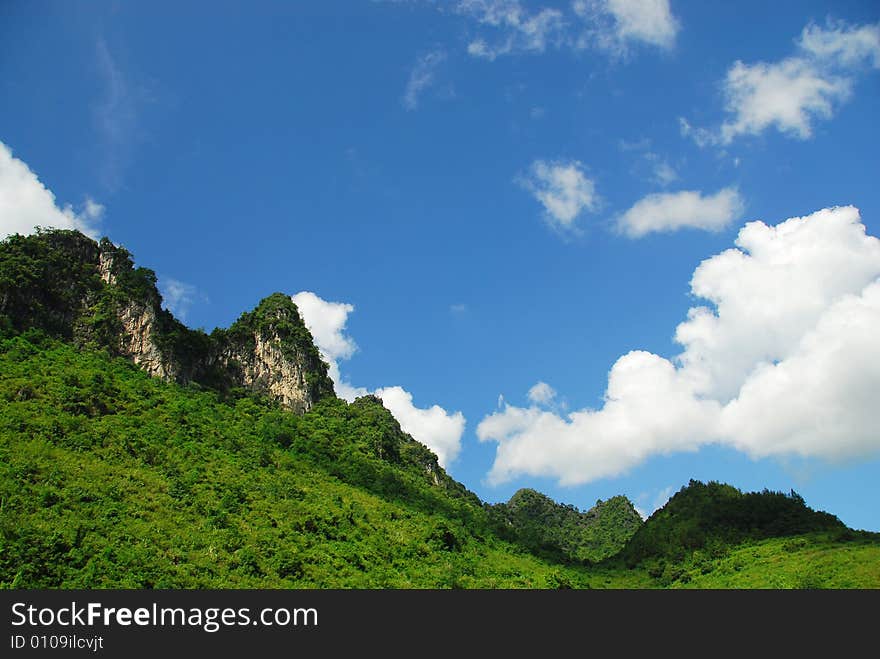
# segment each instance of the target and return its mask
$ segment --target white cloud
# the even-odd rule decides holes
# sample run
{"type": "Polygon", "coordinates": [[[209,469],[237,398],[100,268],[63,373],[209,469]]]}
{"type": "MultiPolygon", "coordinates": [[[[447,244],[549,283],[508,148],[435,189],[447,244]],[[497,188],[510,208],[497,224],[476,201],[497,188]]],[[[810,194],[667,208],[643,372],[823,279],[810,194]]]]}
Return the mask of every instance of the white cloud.
{"type": "Polygon", "coordinates": [[[667,161],[658,159],[654,163],[654,178],[656,182],[662,186],[667,186],[679,179],[678,174],[672,166],[667,161]]]}
{"type": "Polygon", "coordinates": [[[817,118],[831,118],[836,103],[843,101],[851,94],[850,80],[818,70],[811,62],[798,58],[789,58],[777,63],[746,65],[738,60],[728,71],[724,87],[727,111],[734,117],[721,125],[719,139],[722,144],[728,144],[739,135],[756,135],[771,127],[797,138],[806,139],[812,135],[812,121],[817,118]]]}
{"type": "Polygon", "coordinates": [[[672,13],[668,0],[575,0],[572,4],[573,11],[590,26],[586,34],[581,37],[580,45],[585,46],[592,42],[605,49],[619,55],[625,54],[629,46],[634,43],[646,44],[663,49],[670,49],[674,46],[679,27],[679,23],[672,13]]]}
{"type": "Polygon", "coordinates": [[[185,321],[189,310],[195,300],[197,293],[196,287],[190,284],[171,278],[163,278],[159,283],[159,288],[162,295],[165,307],[181,320],[185,321]]]}
{"type": "Polygon", "coordinates": [[[824,29],[814,24],[807,25],[802,32],[798,45],[801,50],[818,59],[826,61],[832,61],[843,67],[855,67],[867,61],[875,68],[880,68],[880,24],[853,26],[839,22],[830,24],[824,29]]]}
{"type": "Polygon", "coordinates": [[[145,88],[132,84],[122,69],[105,41],[101,38],[96,45],[96,62],[102,88],[102,94],[92,107],[93,116],[103,154],[101,177],[104,185],[111,190],[119,189],[125,171],[131,163],[135,145],[142,137],[138,134],[142,106],[153,100],[152,93],[145,88]]]}
{"type": "Polygon", "coordinates": [[[461,437],[464,431],[465,419],[461,412],[449,413],[439,405],[433,405],[429,408],[419,408],[414,405],[412,395],[400,386],[380,388],[374,392],[383,402],[400,424],[402,429],[427,446],[437,455],[439,463],[444,467],[456,459],[461,447],[461,437]]]}
{"type": "Polygon", "coordinates": [[[356,398],[371,393],[378,395],[400,424],[403,430],[432,450],[437,456],[441,466],[447,467],[458,455],[465,424],[465,419],[461,412],[450,413],[436,404],[428,408],[417,408],[412,401],[412,394],[399,386],[383,387],[371,392],[366,388],[352,385],[341,373],[339,362],[349,359],[358,349],[354,340],[345,333],[348,315],[354,311],[354,306],[346,303],[326,301],[312,292],[302,291],[291,297],[300,312],[304,323],[311,333],[323,358],[328,364],[329,375],[333,381],[337,395],[350,402],[356,398]]]}
{"type": "Polygon", "coordinates": [[[582,163],[578,161],[559,161],[551,162],[538,160],[533,163],[527,176],[518,178],[518,182],[531,193],[544,207],[546,221],[555,228],[567,230],[575,230],[578,217],[585,211],[595,211],[598,207],[599,199],[596,194],[594,182],[585,176],[582,163]]]}
{"type": "Polygon", "coordinates": [[[722,87],[728,119],[716,130],[692,127],[686,120],[681,119],[682,133],[695,139],[698,145],[717,144],[727,145],[741,135],[757,135],[771,128],[792,137],[805,140],[812,136],[815,121],[832,117],[838,106],[850,98],[856,77],[866,63],[880,69],[880,24],[856,26],[838,22],[824,28],[811,24],[805,27],[796,43],[798,53],[777,62],[758,62],[750,65],[737,60],[728,70],[722,87]]]}
{"type": "Polygon", "coordinates": [[[411,111],[418,108],[420,94],[435,83],[435,70],[446,58],[446,53],[440,50],[435,50],[419,58],[410,74],[402,101],[405,108],[411,111]]]}
{"type": "Polygon", "coordinates": [[[323,359],[328,363],[330,376],[334,383],[337,395],[350,402],[368,392],[365,388],[353,386],[341,375],[339,361],[348,359],[359,349],[353,339],[345,333],[348,315],[355,310],[353,305],[339,302],[329,302],[309,291],[301,291],[291,297],[299,310],[304,323],[311,333],[323,359]]]}
{"type": "Polygon", "coordinates": [[[524,52],[544,52],[549,43],[561,43],[564,24],[563,15],[559,10],[546,8],[534,13],[529,13],[518,0],[461,0],[456,6],[456,10],[475,19],[478,23],[493,28],[500,33],[500,38],[491,43],[483,38],[476,38],[468,44],[468,54],[491,61],[502,55],[524,52]]]}
{"type": "Polygon", "coordinates": [[[60,209],[57,205],[55,196],[39,179],[26,163],[13,156],[12,150],[0,141],[0,239],[15,233],[27,235],[32,233],[37,225],[44,228],[76,229],[94,238],[98,237],[96,226],[103,216],[104,206],[87,197],[81,209],[78,213],[69,204],[60,209]]]}
{"type": "Polygon", "coordinates": [[[638,201],[617,219],[618,228],[626,233],[629,237],[638,238],[652,232],[674,231],[683,228],[694,228],[713,231],[721,230],[734,220],[740,217],[744,210],[744,203],[736,188],[724,188],[713,195],[703,196],[699,191],[686,191],[651,194],[638,201]]]}
{"type": "Polygon", "coordinates": [[[880,390],[880,343],[875,339],[880,322],[880,239],[867,235],[855,207],[837,207],[784,221],[775,227],[751,221],[740,232],[735,247],[701,262],[691,281],[692,293],[712,305],[692,308],[674,336],[684,350],[672,360],[637,350],[620,357],[610,370],[604,405],[599,410],[585,409],[563,416],[535,408],[506,407],[484,418],[476,430],[480,440],[499,443],[489,480],[498,483],[520,474],[556,477],[564,484],[577,484],[622,473],[654,455],[694,450],[711,442],[732,447],[755,457],[795,455],[834,461],[868,456],[880,451],[875,391],[880,390]]]}
{"type": "Polygon", "coordinates": [[[859,457],[878,449],[877,394],[880,390],[880,350],[877,345],[880,326],[880,281],[875,281],[860,293],[845,295],[823,312],[813,329],[803,335],[797,345],[785,359],[775,363],[761,363],[745,382],[738,395],[724,410],[721,419],[721,431],[735,447],[755,457],[774,455],[818,456],[834,461],[859,457]]]}
{"type": "Polygon", "coordinates": [[[351,337],[345,334],[348,315],[354,311],[354,306],[346,303],[325,301],[314,293],[309,291],[303,291],[293,295],[292,299],[297,306],[323,357],[329,361],[336,361],[350,358],[357,349],[357,345],[351,337]]]}
{"type": "Polygon", "coordinates": [[[556,391],[548,384],[542,381],[540,381],[530,388],[527,394],[529,400],[533,403],[539,405],[545,405],[550,403],[556,396],[556,391]]]}

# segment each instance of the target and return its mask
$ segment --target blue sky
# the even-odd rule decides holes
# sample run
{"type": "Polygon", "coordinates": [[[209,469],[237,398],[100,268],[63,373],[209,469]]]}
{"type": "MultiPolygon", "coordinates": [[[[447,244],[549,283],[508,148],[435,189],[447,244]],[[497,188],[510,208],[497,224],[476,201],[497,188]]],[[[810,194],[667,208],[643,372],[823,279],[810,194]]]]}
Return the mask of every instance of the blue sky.
{"type": "Polygon", "coordinates": [[[875,409],[880,380],[876,278],[880,277],[877,108],[880,97],[880,8],[872,1],[704,2],[613,0],[532,3],[509,0],[410,2],[111,3],[7,2],[0,6],[0,222],[4,234],[42,225],[77,226],[122,244],[158,273],[168,306],[193,327],[225,326],[274,290],[294,294],[346,394],[377,391],[407,429],[437,450],[451,474],[488,501],[503,500],[525,485],[582,508],[623,493],[648,513],[691,478],[723,481],[748,489],[796,489],[812,507],[829,510],[854,527],[880,531],[880,437],[875,409]]]}

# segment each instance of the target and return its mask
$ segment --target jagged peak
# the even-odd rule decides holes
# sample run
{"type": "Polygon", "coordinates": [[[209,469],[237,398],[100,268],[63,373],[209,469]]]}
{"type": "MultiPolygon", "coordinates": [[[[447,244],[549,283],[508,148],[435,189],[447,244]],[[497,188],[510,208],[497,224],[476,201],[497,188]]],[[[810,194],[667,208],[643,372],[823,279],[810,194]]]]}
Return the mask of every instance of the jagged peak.
{"type": "Polygon", "coordinates": [[[188,328],[163,308],[155,271],[135,265],[131,252],[105,238],[97,241],[77,231],[51,229],[26,236],[16,235],[0,242],[0,327],[18,331],[37,329],[71,342],[101,348],[128,358],[154,376],[184,384],[194,382],[223,392],[240,386],[266,395],[299,412],[307,411],[319,398],[336,396],[325,364],[291,297],[279,292],[265,297],[253,311],[245,313],[227,330],[216,330],[210,335],[188,328]]]}

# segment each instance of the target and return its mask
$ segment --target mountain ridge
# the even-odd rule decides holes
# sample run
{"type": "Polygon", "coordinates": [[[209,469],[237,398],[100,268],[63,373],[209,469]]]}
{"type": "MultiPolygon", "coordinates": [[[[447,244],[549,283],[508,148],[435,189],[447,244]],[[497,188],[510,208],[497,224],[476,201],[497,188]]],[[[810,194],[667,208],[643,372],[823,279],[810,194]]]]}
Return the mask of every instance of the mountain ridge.
{"type": "Polygon", "coordinates": [[[326,364],[322,359],[292,299],[279,292],[262,299],[253,311],[244,313],[227,329],[216,329],[210,334],[188,328],[163,307],[155,273],[146,267],[135,267],[130,252],[104,238],[98,242],[74,230],[48,230],[29,236],[12,236],[4,243],[6,247],[0,257],[0,320],[16,330],[36,328],[80,346],[102,347],[128,358],[151,375],[182,384],[191,382],[223,391],[239,387],[261,393],[300,413],[308,410],[322,397],[335,395],[326,364]]]}

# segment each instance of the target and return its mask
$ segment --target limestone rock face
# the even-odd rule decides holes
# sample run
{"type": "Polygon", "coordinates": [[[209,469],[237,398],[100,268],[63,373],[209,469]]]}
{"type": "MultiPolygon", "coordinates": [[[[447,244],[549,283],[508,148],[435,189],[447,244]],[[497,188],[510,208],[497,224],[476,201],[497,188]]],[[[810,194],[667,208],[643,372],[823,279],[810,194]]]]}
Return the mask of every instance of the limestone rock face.
{"type": "Polygon", "coordinates": [[[120,307],[117,314],[123,327],[119,339],[119,352],[130,359],[150,375],[171,381],[178,380],[180,370],[175,363],[164,354],[157,344],[158,330],[158,323],[155,311],[151,306],[132,301],[120,307]]]}
{"type": "Polygon", "coordinates": [[[298,413],[308,412],[315,402],[306,377],[307,368],[302,359],[289,359],[282,351],[280,338],[276,335],[265,336],[257,332],[254,336],[254,349],[227,348],[220,360],[228,365],[237,364],[241,370],[241,383],[245,388],[266,393],[284,406],[298,413]]]}
{"type": "Polygon", "coordinates": [[[116,277],[113,271],[114,261],[113,252],[109,251],[105,249],[101,249],[99,253],[98,271],[101,278],[104,283],[110,285],[114,285],[116,282],[116,277]]]}

